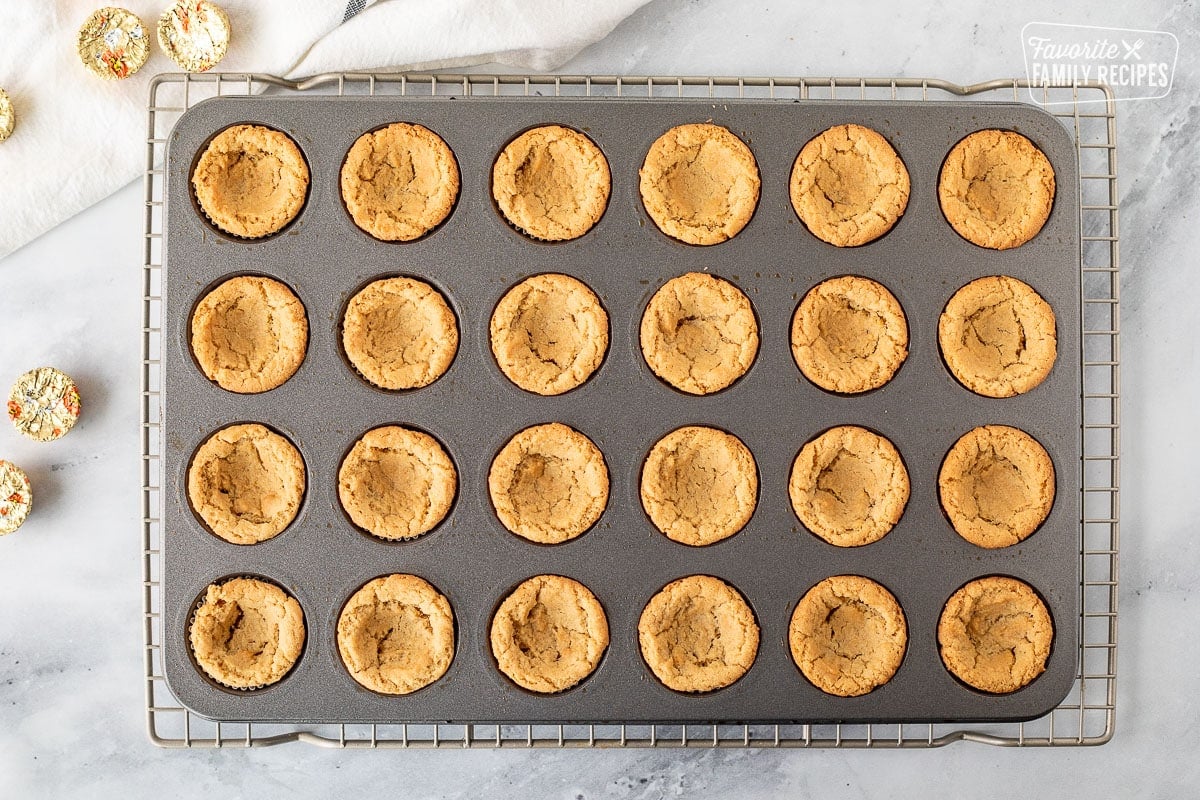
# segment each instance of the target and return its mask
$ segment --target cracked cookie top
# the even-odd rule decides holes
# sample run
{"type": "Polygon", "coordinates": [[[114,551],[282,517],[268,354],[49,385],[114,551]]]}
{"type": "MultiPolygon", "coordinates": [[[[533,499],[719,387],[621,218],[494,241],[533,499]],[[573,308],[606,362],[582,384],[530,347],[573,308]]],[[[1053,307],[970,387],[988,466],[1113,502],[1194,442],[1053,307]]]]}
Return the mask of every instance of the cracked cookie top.
{"type": "Polygon", "coordinates": [[[960,680],[979,690],[997,694],[1011,693],[1029,684],[1044,671],[1049,656],[1054,631],[1051,616],[1044,602],[1028,584],[1009,577],[991,576],[972,581],[954,593],[944,606],[938,625],[937,636],[942,660],[947,669],[960,680]]]}
{"type": "Polygon", "coordinates": [[[989,397],[1004,398],[1027,392],[1039,385],[1049,373],[1058,354],[1055,315],[1050,305],[1033,289],[1023,282],[1009,276],[989,276],[973,281],[960,289],[951,297],[939,319],[938,328],[939,346],[947,366],[958,381],[973,392],[989,397]]]}
{"type": "Polygon", "coordinates": [[[524,390],[545,396],[560,395],[585,383],[602,363],[609,345],[608,315],[599,299],[587,285],[572,277],[560,274],[542,274],[528,278],[510,289],[498,303],[490,322],[490,338],[493,355],[506,377],[524,390]]]}
{"type": "Polygon", "coordinates": [[[748,146],[728,129],[714,124],[703,123],[680,125],[667,131],[652,144],[639,171],[641,197],[647,213],[663,233],[688,244],[713,245],[731,238],[741,231],[752,217],[758,202],[761,182],[756,161],[748,146]]]}
{"type": "Polygon", "coordinates": [[[266,392],[286,382],[297,370],[305,358],[308,338],[308,323],[305,308],[290,288],[276,280],[257,276],[239,276],[225,281],[207,294],[197,305],[192,315],[190,336],[192,351],[204,375],[226,390],[242,394],[266,392]]]}
{"type": "Polygon", "coordinates": [[[865,244],[881,237],[895,225],[906,209],[910,190],[909,174],[898,154],[886,139],[874,130],[855,124],[844,124],[827,129],[806,143],[794,162],[789,187],[791,202],[796,213],[808,229],[821,240],[839,247],[852,247],[865,244]]]}
{"type": "Polygon", "coordinates": [[[225,232],[243,238],[260,238],[278,232],[298,215],[305,202],[310,178],[308,166],[294,141],[279,131],[256,125],[236,125],[223,130],[215,136],[201,155],[192,173],[192,184],[200,209],[216,227],[225,232]]]}
{"type": "Polygon", "coordinates": [[[898,451],[886,438],[860,427],[840,426],[831,429],[805,444],[794,461],[789,482],[789,494],[795,514],[809,530],[829,543],[841,547],[855,547],[872,543],[886,535],[900,519],[909,498],[910,484],[908,474],[898,451]]]}
{"type": "Polygon", "coordinates": [[[1044,522],[1053,505],[1055,493],[1055,470],[1049,454],[1032,436],[1016,428],[999,425],[989,425],[973,429],[959,439],[949,451],[940,469],[938,484],[941,503],[955,530],[965,539],[981,547],[993,549],[1011,546],[1025,540],[1044,522]]]}
{"type": "Polygon", "coordinates": [[[517,684],[528,690],[541,693],[556,693],[576,685],[595,670],[609,643],[609,631],[604,610],[595,596],[586,586],[572,579],[556,575],[538,575],[523,582],[503,600],[492,619],[489,638],[493,655],[500,670],[517,684]]]}
{"type": "Polygon", "coordinates": [[[687,545],[700,546],[711,544],[734,535],[748,523],[756,507],[758,484],[757,470],[752,453],[737,437],[718,429],[700,426],[688,426],[672,431],[657,442],[648,455],[642,469],[640,494],[643,507],[655,526],[670,539],[687,545]]]}
{"type": "Polygon", "coordinates": [[[194,510],[215,535],[234,544],[254,544],[274,537],[290,525],[298,512],[306,486],[304,463],[298,450],[284,437],[260,424],[250,423],[229,426],[214,433],[198,449],[189,467],[187,482],[188,498],[194,510]]]}
{"type": "Polygon", "coordinates": [[[791,618],[789,629],[789,646],[794,661],[808,680],[824,692],[841,697],[863,696],[890,680],[901,664],[907,641],[907,627],[903,611],[893,595],[881,585],[867,578],[851,575],[841,575],[828,578],[813,586],[798,603],[791,618]]]}
{"type": "Polygon", "coordinates": [[[391,390],[420,388],[433,383],[449,368],[457,352],[459,336],[456,318],[443,297],[431,284],[404,276],[377,280],[363,288],[349,302],[342,322],[342,342],[346,355],[358,372],[374,385],[391,390]]]}
{"type": "Polygon", "coordinates": [[[750,300],[732,283],[708,274],[692,272],[672,279],[659,289],[651,299],[643,315],[640,328],[640,343],[644,358],[656,375],[672,386],[690,394],[704,395],[716,392],[729,386],[748,371],[758,351],[759,339],[758,326],[750,300]]]}
{"type": "Polygon", "coordinates": [[[454,657],[454,618],[449,601],[423,578],[407,574],[392,574],[372,579],[351,596],[340,613],[337,624],[337,645],[342,661],[355,681],[373,691],[389,695],[409,694],[438,680],[445,673],[454,657]]]}
{"type": "Polygon", "coordinates": [[[298,602],[277,586],[259,579],[240,577],[207,587],[204,600],[194,614],[189,627],[189,640],[197,665],[211,678],[221,684],[235,689],[257,689],[276,683],[286,676],[301,655],[305,639],[304,615],[298,602]]]}
{"type": "Polygon", "coordinates": [[[796,364],[808,379],[825,390],[849,394],[859,393],[878,388],[889,382],[907,357],[908,329],[904,312],[896,298],[882,285],[872,280],[851,276],[844,276],[824,281],[808,292],[796,309],[791,326],[791,348],[796,364]]]}
{"type": "Polygon", "coordinates": [[[737,589],[714,577],[703,575],[693,575],[672,582],[651,598],[640,616],[638,627],[639,644],[643,658],[657,678],[670,689],[682,692],[706,692],[727,687],[742,677],[751,667],[756,657],[759,642],[760,630],[749,605],[737,589]]]}
{"type": "Polygon", "coordinates": [[[533,238],[550,241],[563,241],[581,237],[598,222],[606,209],[611,187],[611,176],[607,161],[598,147],[586,136],[572,129],[556,125],[546,125],[526,131],[507,145],[494,162],[492,177],[492,194],[503,215],[512,225],[533,238]]]}
{"type": "Polygon", "coordinates": [[[1049,217],[1055,194],[1055,175],[1049,160],[1028,138],[1011,131],[988,129],[969,134],[952,148],[942,167],[938,188],[939,201],[946,219],[961,237],[981,247],[1002,250],[1020,246],[1037,235],[1049,217]]]}
{"type": "Polygon", "coordinates": [[[419,239],[439,225],[448,217],[458,196],[460,180],[457,162],[451,149],[441,137],[421,125],[397,122],[379,130],[364,134],[357,139],[347,154],[341,170],[340,181],[343,200],[355,225],[379,240],[408,242],[419,239]]]}
{"type": "Polygon", "coordinates": [[[438,441],[426,433],[397,426],[383,426],[367,432],[354,445],[339,468],[338,491],[340,502],[354,524],[371,534],[387,540],[411,539],[425,534],[442,522],[451,507],[457,487],[457,473],[449,456],[438,441]]]}
{"type": "Polygon", "coordinates": [[[509,531],[528,540],[543,544],[557,544],[581,536],[600,518],[608,502],[609,478],[603,454],[587,436],[561,423],[549,423],[526,428],[511,438],[494,459],[488,474],[488,490],[498,518],[509,531]]]}

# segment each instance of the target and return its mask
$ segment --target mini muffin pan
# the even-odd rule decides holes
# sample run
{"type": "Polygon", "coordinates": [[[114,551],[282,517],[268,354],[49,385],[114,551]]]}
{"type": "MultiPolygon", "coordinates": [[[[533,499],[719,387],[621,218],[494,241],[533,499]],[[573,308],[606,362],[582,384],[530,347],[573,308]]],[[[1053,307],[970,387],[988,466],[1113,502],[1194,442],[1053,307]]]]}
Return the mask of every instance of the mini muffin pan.
{"type": "Polygon", "coordinates": [[[1081,395],[1078,177],[1072,141],[1058,120],[1021,104],[521,98],[223,98],[205,101],[184,114],[170,137],[167,156],[163,376],[164,479],[163,660],[169,686],[183,705],[213,720],[302,722],[801,722],[1018,720],[1042,715],[1065,697],[1076,677],[1081,477],[1081,395]],[[651,143],[672,125],[712,120],[739,135],[753,150],[762,178],[761,198],[752,220],[733,240],[710,247],[685,246],[658,231],[638,198],[638,170],[651,143]],[[956,383],[941,361],[936,335],[939,314],[952,293],[974,278],[1007,274],[1033,285],[1057,314],[1058,359],[1046,381],[1025,395],[1004,399],[981,398],[956,383]],[[490,505],[486,478],[492,459],[513,434],[532,424],[563,421],[591,438],[604,453],[612,482],[608,507],[592,531],[562,545],[538,546],[505,531],[490,505]],[[510,286],[541,271],[577,276],[596,292],[610,315],[610,345],[603,365],[584,386],[555,398],[526,393],[503,377],[489,350],[488,325],[492,310],[510,286]],[[365,581],[394,572],[417,574],[446,594],[456,615],[456,655],[443,679],[406,697],[381,696],[356,684],[338,658],[335,627],[342,605],[365,581]],[[1043,526],[1020,545],[998,550],[980,549],[956,535],[938,505],[937,476],[943,457],[963,432],[990,423],[1018,426],[1043,443],[1057,467],[1057,501],[1043,526]],[[707,271],[736,283],[755,305],[762,343],[750,371],[730,388],[708,397],[685,396],[654,377],[640,353],[638,331],[643,309],[664,281],[690,271],[707,271]],[[854,122],[873,128],[890,140],[911,173],[908,210],[888,234],[865,246],[840,250],[813,237],[796,217],[787,194],[792,162],[807,140],[832,125],[854,122]],[[284,533],[262,544],[236,547],[207,532],[187,503],[186,474],[193,451],[216,429],[245,420],[261,422],[286,435],[302,452],[309,482],[299,516],[284,533]],[[800,525],[788,500],[791,463],[804,443],[832,426],[863,425],[891,439],[907,464],[912,494],[899,524],[879,542],[849,550],[828,545],[800,525]],[[860,574],[887,586],[903,607],[909,631],[905,660],[891,681],[861,698],[835,698],[810,685],[790,658],[786,631],[795,603],[818,581],[836,574],[860,574]],[[654,442],[679,426],[717,426],[738,436],[755,456],[761,485],[755,515],[738,535],[701,549],[673,542],[654,528],[639,503],[639,471],[654,442]],[[424,239],[406,244],[379,242],[354,226],[341,201],[338,174],[347,151],[360,134],[396,121],[421,123],[441,135],[455,152],[462,178],[460,197],[448,221],[424,239]],[[207,380],[194,363],[188,342],[190,312],[209,287],[238,274],[269,275],[290,285],[307,308],[310,330],[306,360],[289,382],[261,395],[233,395],[207,380]],[[1058,194],[1047,225],[1030,243],[1008,251],[982,250],[959,237],[941,215],[936,191],[939,168],[952,146],[970,132],[991,127],[1018,130],[1045,152],[1056,171],[1058,194]],[[803,378],[792,359],[788,331],[797,302],[819,281],[846,273],[873,278],[897,296],[908,319],[911,353],[891,382],[862,396],[837,396],[803,378]],[[664,584],[693,573],[718,576],[747,597],[762,631],[756,662],[742,680],[701,696],[673,692],[655,679],[638,652],[637,621],[646,603],[664,584]],[[529,127],[552,123],[574,127],[592,138],[608,158],[614,184],[608,208],[596,227],[578,240],[554,244],[533,241],[506,224],[490,197],[491,164],[508,141],[529,127]],[[588,585],[606,610],[612,642],[592,676],[556,696],[519,689],[496,669],[487,641],[491,617],[499,602],[521,581],[543,572],[565,575],[588,585]],[[1001,697],[980,693],[953,679],[940,662],[935,630],[944,602],[967,581],[990,574],[1011,575],[1036,587],[1053,615],[1056,636],[1045,673],[1022,690],[1001,697]],[[437,529],[413,542],[387,543],[356,530],[338,503],[336,475],[343,456],[363,433],[385,423],[424,429],[443,443],[458,469],[459,489],[449,516],[437,529]],[[422,278],[441,290],[459,319],[461,347],[447,374],[425,389],[383,392],[360,379],[340,352],[340,318],[348,298],[372,279],[399,274],[422,278]],[[239,241],[216,231],[195,208],[188,176],[198,154],[215,133],[238,122],[268,125],[293,137],[311,166],[311,188],[300,217],[277,237],[239,241]],[[195,602],[210,582],[238,575],[262,576],[286,588],[303,607],[307,630],[305,652],[289,675],[273,686],[243,693],[218,687],[195,669],[186,630],[195,602]]]}

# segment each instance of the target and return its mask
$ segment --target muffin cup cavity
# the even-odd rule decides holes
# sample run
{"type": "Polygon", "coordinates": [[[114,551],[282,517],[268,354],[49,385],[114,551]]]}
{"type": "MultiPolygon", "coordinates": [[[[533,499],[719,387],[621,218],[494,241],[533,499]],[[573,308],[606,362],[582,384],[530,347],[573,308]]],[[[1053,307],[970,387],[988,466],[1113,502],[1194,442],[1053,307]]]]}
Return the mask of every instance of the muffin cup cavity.
{"type": "Polygon", "coordinates": [[[461,175],[456,156],[448,144],[438,133],[419,123],[395,122],[366,132],[357,138],[345,155],[340,172],[340,195],[344,209],[359,230],[378,241],[405,244],[426,238],[443,226],[453,215],[461,190],[461,175]]]}
{"type": "Polygon", "coordinates": [[[410,542],[433,532],[443,524],[454,508],[459,488],[459,471],[447,449],[438,438],[417,428],[394,424],[378,426],[364,433],[353,442],[339,463],[337,478],[337,493],[340,507],[352,526],[359,531],[378,540],[389,542],[410,542]]]}
{"type": "Polygon", "coordinates": [[[300,450],[288,435],[272,427],[253,421],[232,423],[210,433],[197,445],[188,461],[184,479],[189,507],[198,524],[206,531],[221,541],[238,546],[250,546],[271,540],[290,531],[303,515],[311,481],[307,465],[300,450]],[[235,487],[237,481],[254,491],[243,499],[235,487]],[[256,500],[259,506],[257,514],[237,508],[256,500]]]}
{"type": "Polygon", "coordinates": [[[669,583],[648,600],[642,611],[637,627],[640,650],[644,663],[658,682],[671,691],[694,696],[701,696],[726,689],[743,679],[753,666],[758,656],[761,628],[753,609],[740,590],[723,580],[709,575],[690,575],[669,583]]]}
{"type": "Polygon", "coordinates": [[[608,161],[599,146],[582,132],[558,124],[546,124],[527,129],[509,141],[498,154],[493,164],[491,182],[492,199],[497,211],[512,229],[534,241],[554,244],[578,239],[598,224],[608,206],[612,183],[608,161]]]}
{"type": "Polygon", "coordinates": [[[307,309],[291,286],[272,277],[253,272],[226,276],[208,287],[197,298],[188,317],[187,338],[188,351],[196,367],[207,379],[226,391],[237,394],[259,394],[278,388],[293,377],[307,359],[310,335],[307,309]]]}
{"type": "Polygon", "coordinates": [[[341,606],[336,625],[336,649],[343,668],[357,685],[382,696],[410,695],[436,683],[444,677],[457,654],[458,629],[452,605],[440,590],[421,577],[410,574],[393,573],[371,579],[356,589],[341,606]]]}
{"type": "Polygon", "coordinates": [[[611,333],[608,313],[600,299],[587,284],[571,276],[559,273],[541,273],[525,278],[508,289],[494,307],[489,324],[489,338],[492,355],[498,368],[509,381],[528,393],[544,396],[555,396],[567,393],[588,383],[602,366],[609,349],[611,333]]]}
{"type": "Polygon", "coordinates": [[[509,681],[521,690],[537,696],[554,696],[577,689],[588,681],[600,666],[609,648],[610,634],[607,615],[603,606],[590,589],[578,581],[561,575],[544,574],[531,577],[510,588],[496,604],[489,618],[488,641],[494,666],[509,681]]]}
{"type": "MultiPolygon", "coordinates": [[[[277,687],[291,675],[302,660],[308,643],[307,622],[302,608],[292,594],[271,578],[253,574],[228,575],[214,580],[199,593],[192,604],[186,623],[187,651],[194,668],[208,684],[220,690],[237,694],[255,694],[277,687]],[[195,640],[197,620],[206,609],[208,596],[216,591],[214,598],[221,602],[227,602],[219,595],[234,583],[251,584],[259,594],[265,594],[267,598],[258,597],[267,605],[274,605],[280,595],[284,599],[283,619],[274,621],[291,628],[298,622],[299,644],[290,641],[296,638],[294,632],[275,630],[275,647],[285,646],[291,650],[282,657],[288,666],[269,669],[268,680],[243,684],[222,679],[215,673],[216,665],[206,665],[197,653],[195,640]],[[271,675],[272,671],[280,674],[271,675]]],[[[262,617],[256,614],[248,616],[241,612],[232,627],[226,646],[237,639],[240,627],[262,621],[262,617]]],[[[265,620],[269,627],[271,620],[265,620]]],[[[251,652],[251,659],[257,657],[251,652]]],[[[270,637],[269,629],[265,634],[270,637]]]]}
{"type": "Polygon", "coordinates": [[[1033,684],[1045,671],[1052,656],[1057,632],[1050,610],[1041,594],[1031,585],[1022,580],[1004,575],[990,575],[967,582],[952,594],[943,607],[937,629],[938,647],[944,667],[959,683],[976,692],[994,696],[1013,694],[1033,684]]]}
{"type": "Polygon", "coordinates": [[[335,333],[339,352],[349,369],[367,385],[384,392],[401,393],[423,389],[441,379],[452,367],[460,346],[460,332],[458,316],[446,294],[429,281],[416,276],[392,275],[373,279],[353,292],[342,307],[335,333]],[[378,326],[371,322],[383,318],[378,326]]]}
{"type": "Polygon", "coordinates": [[[299,220],[308,201],[311,188],[311,172],[308,160],[292,136],[280,130],[256,122],[228,126],[214,134],[195,155],[189,174],[191,197],[195,210],[215,232],[234,241],[262,242],[281,235],[299,220]],[[262,171],[274,174],[258,174],[260,164],[262,171]]]}

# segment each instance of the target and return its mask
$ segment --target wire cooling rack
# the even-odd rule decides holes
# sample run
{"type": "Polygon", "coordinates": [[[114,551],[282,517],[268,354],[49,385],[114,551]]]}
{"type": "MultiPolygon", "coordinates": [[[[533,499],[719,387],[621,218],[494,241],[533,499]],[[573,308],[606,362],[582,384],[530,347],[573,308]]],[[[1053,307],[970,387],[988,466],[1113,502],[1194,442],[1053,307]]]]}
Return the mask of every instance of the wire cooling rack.
{"type": "Polygon", "coordinates": [[[264,74],[162,74],[151,82],[146,140],[141,414],[143,623],[146,718],[150,740],[162,747],[252,747],[296,741],[337,748],[527,748],[622,747],[929,748],[964,740],[1004,746],[1100,745],[1112,737],[1115,717],[1119,532],[1119,238],[1115,101],[1107,86],[1031,87],[1025,81],[1009,79],[964,86],[934,79],[670,77],[363,74],[329,74],[295,82],[264,74]],[[835,725],[542,725],[365,724],[350,722],[308,725],[214,722],[188,711],[173,697],[163,677],[162,554],[163,443],[161,437],[164,156],[169,133],[183,112],[204,98],[267,92],[373,96],[479,96],[650,97],[786,99],[1037,101],[1058,117],[1074,136],[1079,157],[1081,214],[1083,442],[1078,637],[1078,672],[1072,691],[1053,711],[1031,722],[970,725],[914,723],[835,725]]]}

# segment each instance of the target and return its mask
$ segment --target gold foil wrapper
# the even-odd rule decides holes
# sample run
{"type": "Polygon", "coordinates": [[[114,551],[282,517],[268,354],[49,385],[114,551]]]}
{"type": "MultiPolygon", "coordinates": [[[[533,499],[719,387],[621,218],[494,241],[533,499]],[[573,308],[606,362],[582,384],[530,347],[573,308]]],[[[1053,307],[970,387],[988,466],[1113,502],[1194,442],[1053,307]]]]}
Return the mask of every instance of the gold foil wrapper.
{"type": "Polygon", "coordinates": [[[2,89],[0,89],[0,143],[7,139],[12,135],[15,125],[15,109],[9,95],[2,89]]]}
{"type": "Polygon", "coordinates": [[[10,462],[0,459],[0,535],[10,534],[16,531],[25,521],[32,507],[32,494],[30,482],[25,472],[10,462]]]}
{"type": "Polygon", "coordinates": [[[51,367],[44,367],[27,372],[18,378],[11,391],[7,406],[9,418],[20,433],[36,441],[51,441],[62,437],[75,425],[81,410],[80,399],[77,387],[73,380],[64,373],[51,367]]]}
{"type": "Polygon", "coordinates": [[[150,44],[142,21],[130,11],[115,7],[106,7],[96,10],[85,22],[78,33],[77,50],[80,58],[85,67],[98,76],[107,80],[123,79],[137,72],[145,63],[149,55],[150,44]]]}
{"type": "Polygon", "coordinates": [[[207,0],[180,0],[165,11],[159,19],[157,33],[160,46],[175,63],[188,72],[203,72],[217,64],[225,55],[230,41],[231,27],[228,17],[221,7],[207,0]]]}

